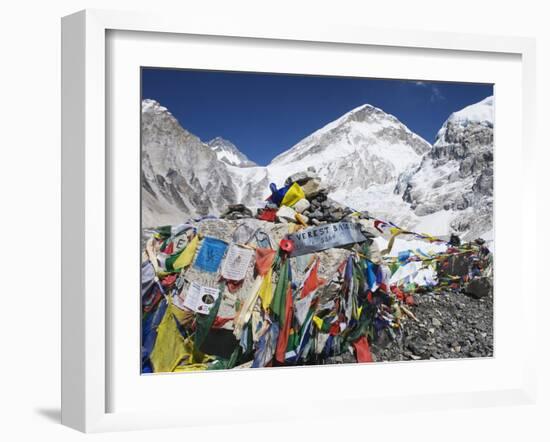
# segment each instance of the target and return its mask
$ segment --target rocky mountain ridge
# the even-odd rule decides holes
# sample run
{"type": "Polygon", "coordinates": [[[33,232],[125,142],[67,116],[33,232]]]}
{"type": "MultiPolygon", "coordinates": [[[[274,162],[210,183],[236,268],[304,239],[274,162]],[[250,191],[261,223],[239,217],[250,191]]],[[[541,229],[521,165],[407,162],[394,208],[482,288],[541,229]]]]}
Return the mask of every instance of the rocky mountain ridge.
{"type": "Polygon", "coordinates": [[[492,229],[493,183],[493,96],[452,114],[443,125],[431,150],[425,155],[420,166],[406,179],[403,200],[408,203],[417,216],[427,216],[443,210],[455,212],[456,216],[450,221],[450,226],[459,233],[466,233],[469,239],[476,236],[481,236],[492,229]]]}

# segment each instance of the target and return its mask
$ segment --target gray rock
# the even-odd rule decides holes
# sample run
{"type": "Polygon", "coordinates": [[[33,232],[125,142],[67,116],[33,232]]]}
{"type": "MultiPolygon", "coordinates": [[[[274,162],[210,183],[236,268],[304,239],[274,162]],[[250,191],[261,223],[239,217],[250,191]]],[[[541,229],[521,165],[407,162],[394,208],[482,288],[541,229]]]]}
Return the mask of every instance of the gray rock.
{"type": "Polygon", "coordinates": [[[227,208],[220,216],[220,218],[225,219],[233,219],[252,218],[253,216],[252,211],[242,204],[230,204],[227,208]]]}
{"type": "Polygon", "coordinates": [[[481,277],[471,280],[467,285],[465,291],[467,295],[477,299],[483,298],[489,295],[492,291],[492,284],[489,278],[485,277],[481,277]]]}
{"type": "Polygon", "coordinates": [[[449,266],[446,272],[450,275],[457,276],[464,276],[468,274],[469,270],[469,262],[467,258],[463,255],[454,255],[449,258],[449,266]]]}
{"type": "Polygon", "coordinates": [[[310,199],[318,196],[318,195],[327,191],[326,187],[323,187],[320,180],[315,178],[308,181],[301,186],[306,196],[306,198],[310,199]]]}
{"type": "Polygon", "coordinates": [[[314,173],[310,171],[301,171],[303,172],[298,172],[288,177],[285,181],[285,185],[290,185],[296,182],[297,183],[302,186],[312,179],[318,179],[318,176],[314,173]]]}
{"type": "Polygon", "coordinates": [[[425,216],[434,213],[439,210],[437,206],[435,205],[423,204],[425,205],[420,205],[416,207],[415,211],[414,211],[416,215],[421,216],[425,216]]]}

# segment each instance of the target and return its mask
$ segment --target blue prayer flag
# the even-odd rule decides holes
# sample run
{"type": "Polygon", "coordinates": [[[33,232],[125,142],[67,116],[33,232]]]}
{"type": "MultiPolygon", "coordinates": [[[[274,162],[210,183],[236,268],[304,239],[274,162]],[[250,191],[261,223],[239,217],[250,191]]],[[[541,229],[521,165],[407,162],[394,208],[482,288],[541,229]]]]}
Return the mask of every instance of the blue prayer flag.
{"type": "Polygon", "coordinates": [[[215,238],[205,237],[203,241],[197,257],[194,264],[194,267],[206,272],[216,272],[218,269],[222,259],[228,246],[226,242],[215,238]]]}

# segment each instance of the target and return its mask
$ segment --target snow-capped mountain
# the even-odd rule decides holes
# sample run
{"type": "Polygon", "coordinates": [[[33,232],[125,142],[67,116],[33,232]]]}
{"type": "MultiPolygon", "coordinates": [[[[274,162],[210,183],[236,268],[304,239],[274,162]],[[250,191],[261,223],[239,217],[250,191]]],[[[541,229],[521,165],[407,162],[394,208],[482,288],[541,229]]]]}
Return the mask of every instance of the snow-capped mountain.
{"type": "Polygon", "coordinates": [[[143,100],[142,105],[142,223],[143,227],[179,222],[192,216],[212,214],[218,214],[227,204],[237,202],[237,196],[231,176],[227,171],[226,165],[218,159],[215,152],[198,138],[181,127],[176,118],[172,116],[168,110],[154,100],[143,100]]]}
{"type": "Polygon", "coordinates": [[[221,137],[216,137],[208,142],[207,144],[216,154],[219,159],[232,166],[245,167],[250,167],[257,166],[257,164],[247,158],[247,156],[240,151],[238,149],[233,143],[221,137]]]}
{"type": "Polygon", "coordinates": [[[470,239],[492,232],[493,189],[493,96],[478,102],[450,115],[439,131],[432,149],[423,159],[421,165],[400,184],[405,187],[402,200],[409,203],[415,214],[422,219],[443,217],[447,220],[450,230],[470,239]]]}
{"type": "Polygon", "coordinates": [[[365,189],[372,185],[381,185],[394,182],[403,171],[420,163],[423,154],[430,150],[430,144],[412,132],[396,118],[371,105],[366,104],[349,112],[310,135],[282,154],[274,158],[268,167],[271,177],[282,179],[290,174],[313,166],[331,191],[365,189]]]}
{"type": "Polygon", "coordinates": [[[406,228],[441,235],[457,232],[470,237],[490,231],[492,226],[492,97],[450,115],[439,132],[434,146],[412,132],[395,117],[367,104],[354,109],[308,136],[277,157],[266,167],[255,165],[231,143],[219,137],[206,143],[181,127],[168,110],[152,100],[144,100],[142,105],[143,179],[143,226],[182,222],[191,216],[218,215],[229,204],[240,202],[255,208],[269,193],[269,182],[282,186],[288,175],[313,168],[329,191],[331,198],[357,210],[367,210],[372,214],[391,221],[406,228]]]}
{"type": "Polygon", "coordinates": [[[218,157],[218,153],[210,145],[203,142],[196,136],[183,128],[172,114],[157,102],[147,99],[142,101],[142,117],[141,121],[142,139],[142,225],[146,227],[180,223],[190,218],[211,215],[219,215],[230,204],[241,202],[250,203],[258,201],[269,185],[265,168],[233,166],[218,157]]]}
{"type": "Polygon", "coordinates": [[[350,111],[307,137],[290,149],[274,159],[268,167],[270,178],[279,184],[291,173],[310,167],[314,168],[330,191],[330,196],[337,201],[358,210],[367,210],[372,213],[400,224],[409,225],[415,220],[408,203],[404,202],[400,196],[394,193],[397,181],[408,171],[412,172],[420,165],[422,158],[431,148],[429,143],[411,131],[395,117],[373,106],[366,104],[350,111]]]}

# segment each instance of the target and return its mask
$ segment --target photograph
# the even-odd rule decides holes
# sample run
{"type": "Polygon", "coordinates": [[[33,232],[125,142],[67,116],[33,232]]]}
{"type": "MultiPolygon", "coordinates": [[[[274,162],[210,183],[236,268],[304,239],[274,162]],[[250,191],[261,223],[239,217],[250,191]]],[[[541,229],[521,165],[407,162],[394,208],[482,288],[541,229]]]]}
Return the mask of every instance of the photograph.
{"type": "Polygon", "coordinates": [[[550,162],[545,124],[550,118],[550,28],[544,2],[440,2],[433,0],[381,2],[231,1],[25,0],[3,3],[2,136],[3,269],[5,301],[26,296],[23,281],[31,281],[33,293],[20,314],[10,306],[2,318],[2,441],[51,440],[57,442],[150,442],[155,439],[278,442],[282,438],[306,442],[405,439],[409,442],[544,441],[550,408],[549,355],[550,327],[545,326],[550,304],[545,281],[548,251],[546,179],[550,162]],[[37,233],[44,258],[36,265],[25,242],[37,233]]]}
{"type": "Polygon", "coordinates": [[[141,67],[140,137],[141,197],[140,268],[141,374],[362,363],[384,363],[493,357],[493,267],[494,255],[493,172],[494,84],[482,83],[272,73],[141,67]]]}

